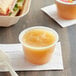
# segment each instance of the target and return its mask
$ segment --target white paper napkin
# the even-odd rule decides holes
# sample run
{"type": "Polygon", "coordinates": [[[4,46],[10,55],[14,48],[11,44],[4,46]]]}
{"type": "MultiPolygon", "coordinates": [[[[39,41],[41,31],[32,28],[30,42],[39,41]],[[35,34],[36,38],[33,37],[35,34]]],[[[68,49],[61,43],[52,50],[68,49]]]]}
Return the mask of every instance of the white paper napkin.
{"type": "MultiPolygon", "coordinates": [[[[25,59],[24,58],[23,52],[21,44],[0,44],[0,49],[2,49],[9,57],[9,59],[11,63],[13,68],[17,71],[27,71],[40,70],[63,70],[63,62],[62,57],[61,46],[60,42],[58,43],[57,44],[55,50],[53,54],[52,59],[50,59],[50,60],[47,64],[41,65],[35,65],[30,63],[25,59]]],[[[0,65],[0,71],[5,72],[3,71],[7,71],[7,69],[3,66],[5,65],[0,65]]]]}
{"type": "Polygon", "coordinates": [[[61,27],[65,27],[70,26],[76,24],[76,19],[72,20],[65,20],[61,18],[57,15],[57,9],[55,4],[52,5],[51,5],[41,8],[41,10],[47,14],[59,24],[60,24],[61,27]]]}

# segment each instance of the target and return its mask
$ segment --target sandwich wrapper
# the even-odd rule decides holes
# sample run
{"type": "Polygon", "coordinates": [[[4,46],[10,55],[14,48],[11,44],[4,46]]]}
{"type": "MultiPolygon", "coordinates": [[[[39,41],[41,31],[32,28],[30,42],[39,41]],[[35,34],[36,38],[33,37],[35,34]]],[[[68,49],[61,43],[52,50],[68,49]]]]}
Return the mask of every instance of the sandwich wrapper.
{"type": "MultiPolygon", "coordinates": [[[[64,69],[63,66],[62,53],[61,48],[61,44],[59,41],[56,45],[55,51],[53,53],[52,58],[50,58],[50,60],[47,64],[41,65],[35,65],[30,63],[25,59],[23,54],[22,45],[20,44],[0,44],[0,49],[1,49],[6,53],[9,58],[9,60],[12,66],[15,71],[31,71],[44,70],[63,70],[64,69]]],[[[3,72],[8,71],[6,67],[2,64],[0,64],[0,72],[3,72]]]]}
{"type": "MultiPolygon", "coordinates": [[[[51,17],[53,19],[62,27],[66,27],[76,24],[76,19],[70,20],[65,20],[61,18],[57,15],[57,11],[56,4],[52,4],[54,5],[51,5],[41,8],[41,10],[51,17]]],[[[65,11],[64,10],[64,12],[65,12],[65,11]]]]}
{"type": "Polygon", "coordinates": [[[21,18],[28,13],[30,8],[31,0],[26,0],[25,9],[26,10],[22,10],[26,12],[24,12],[19,16],[11,17],[13,16],[0,16],[0,26],[4,27],[8,27],[14,24],[16,24],[19,20],[21,18]]]}

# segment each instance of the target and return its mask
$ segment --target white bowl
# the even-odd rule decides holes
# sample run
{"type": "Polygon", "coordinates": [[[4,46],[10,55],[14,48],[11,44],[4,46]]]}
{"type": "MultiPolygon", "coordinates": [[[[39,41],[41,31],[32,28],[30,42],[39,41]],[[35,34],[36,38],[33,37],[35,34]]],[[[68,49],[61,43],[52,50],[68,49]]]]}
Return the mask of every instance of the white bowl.
{"type": "Polygon", "coordinates": [[[24,7],[28,9],[24,10],[25,11],[22,15],[13,17],[11,16],[0,16],[0,26],[3,27],[8,27],[12,25],[17,23],[19,20],[21,18],[28,13],[30,8],[31,0],[26,0],[26,7],[24,7]]]}

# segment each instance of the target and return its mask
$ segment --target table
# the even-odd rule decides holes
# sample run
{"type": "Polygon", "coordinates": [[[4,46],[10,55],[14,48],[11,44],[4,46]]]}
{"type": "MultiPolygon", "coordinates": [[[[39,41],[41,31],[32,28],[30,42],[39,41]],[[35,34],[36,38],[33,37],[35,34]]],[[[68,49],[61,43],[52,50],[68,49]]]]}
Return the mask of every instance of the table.
{"type": "MultiPolygon", "coordinates": [[[[18,23],[10,27],[6,28],[1,27],[0,30],[0,43],[17,43],[19,42],[18,38],[19,34],[22,30],[31,26],[38,26],[36,25],[43,26],[47,26],[54,29],[58,32],[60,39],[62,47],[62,51],[64,66],[64,71],[34,71],[30,72],[32,71],[28,72],[17,72],[19,76],[75,76],[76,74],[76,58],[75,60],[76,56],[76,28],[75,24],[74,26],[71,26],[66,28],[62,28],[53,20],[40,10],[40,8],[54,3],[56,2],[53,0],[32,0],[32,2],[31,6],[30,11],[27,15],[20,19],[18,23]]],[[[10,76],[10,74],[6,72],[7,73],[0,73],[0,76],[10,76]]]]}

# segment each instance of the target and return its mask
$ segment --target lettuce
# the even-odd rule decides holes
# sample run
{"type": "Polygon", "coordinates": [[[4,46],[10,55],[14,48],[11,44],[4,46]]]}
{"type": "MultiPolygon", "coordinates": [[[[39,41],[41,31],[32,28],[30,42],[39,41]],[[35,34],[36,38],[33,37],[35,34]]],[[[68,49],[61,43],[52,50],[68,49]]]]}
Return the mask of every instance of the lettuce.
{"type": "Polygon", "coordinates": [[[19,10],[17,3],[13,9],[13,12],[9,13],[9,16],[16,16],[19,11],[19,10]]]}
{"type": "Polygon", "coordinates": [[[16,11],[18,8],[18,4],[16,4],[13,10],[14,11],[16,11]]]}
{"type": "Polygon", "coordinates": [[[18,0],[18,2],[23,2],[25,0],[18,0]]]}

